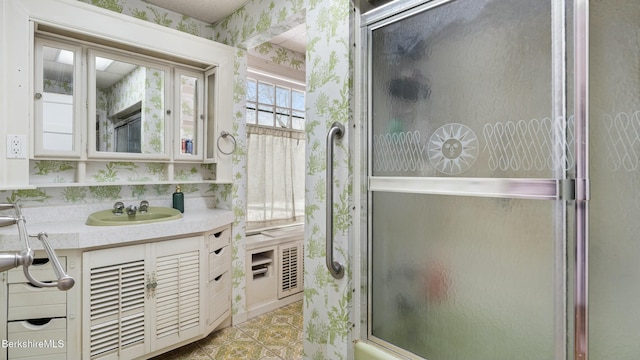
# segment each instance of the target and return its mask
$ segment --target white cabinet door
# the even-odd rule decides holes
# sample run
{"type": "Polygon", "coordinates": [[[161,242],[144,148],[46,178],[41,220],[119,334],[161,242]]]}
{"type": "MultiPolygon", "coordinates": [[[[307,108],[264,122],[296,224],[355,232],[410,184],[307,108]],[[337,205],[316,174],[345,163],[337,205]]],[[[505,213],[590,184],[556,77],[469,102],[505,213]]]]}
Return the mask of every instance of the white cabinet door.
{"type": "Polygon", "coordinates": [[[203,313],[203,301],[205,297],[206,285],[205,276],[206,272],[206,261],[203,236],[198,236],[152,244],[152,258],[155,262],[153,276],[156,284],[153,292],[150,313],[151,317],[150,321],[152,334],[152,350],[160,349],[189,339],[201,334],[204,328],[203,313]]]}
{"type": "Polygon", "coordinates": [[[83,338],[83,359],[128,359],[143,355],[149,351],[149,342],[145,325],[146,321],[145,304],[147,295],[146,284],[148,273],[145,262],[146,245],[134,245],[123,247],[92,251],[83,253],[83,318],[83,334],[88,335],[83,338]]]}
{"type": "Polygon", "coordinates": [[[298,241],[278,246],[279,261],[278,284],[278,299],[280,299],[300,292],[303,288],[303,274],[302,270],[303,262],[303,245],[302,241],[298,241]]]}
{"type": "Polygon", "coordinates": [[[36,37],[35,42],[34,54],[35,60],[33,72],[34,90],[34,120],[33,125],[34,157],[38,158],[57,157],[76,158],[80,157],[80,145],[82,124],[80,120],[82,116],[81,86],[82,68],[81,62],[82,46],[36,37]]]}

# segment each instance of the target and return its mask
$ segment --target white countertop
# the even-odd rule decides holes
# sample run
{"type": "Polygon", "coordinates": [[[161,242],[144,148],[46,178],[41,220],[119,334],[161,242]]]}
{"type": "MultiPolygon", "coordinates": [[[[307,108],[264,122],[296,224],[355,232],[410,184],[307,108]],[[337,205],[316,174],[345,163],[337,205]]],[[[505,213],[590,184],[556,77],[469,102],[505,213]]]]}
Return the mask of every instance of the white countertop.
{"type": "MultiPolygon", "coordinates": [[[[152,239],[176,237],[205,232],[233,223],[235,219],[233,211],[228,210],[211,208],[203,200],[185,204],[185,212],[181,219],[137,225],[111,226],[90,226],[85,224],[88,215],[96,211],[108,209],[105,205],[79,205],[24,208],[22,212],[26,220],[27,231],[33,235],[43,232],[47,232],[49,241],[55,250],[74,249],[83,249],[121,244],[152,239]]],[[[25,247],[19,238],[17,225],[0,227],[0,251],[19,251],[25,247]]],[[[30,238],[31,247],[37,250],[43,248],[37,238],[30,238]]],[[[16,213],[8,211],[1,211],[1,215],[12,215],[16,213]]],[[[152,206],[163,206],[167,204],[152,204],[152,206]]]]}
{"type": "Polygon", "coordinates": [[[257,234],[247,236],[246,241],[246,249],[251,250],[263,247],[277,245],[287,242],[297,240],[302,240],[304,237],[304,225],[297,225],[293,226],[283,227],[269,230],[261,231],[257,234]]]}

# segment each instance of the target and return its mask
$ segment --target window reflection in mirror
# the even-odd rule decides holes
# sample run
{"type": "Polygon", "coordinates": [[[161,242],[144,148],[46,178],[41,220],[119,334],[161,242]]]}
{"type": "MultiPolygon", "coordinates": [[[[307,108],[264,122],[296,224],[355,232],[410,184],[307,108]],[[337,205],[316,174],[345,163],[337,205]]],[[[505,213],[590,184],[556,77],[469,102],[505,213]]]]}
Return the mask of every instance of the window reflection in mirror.
{"type": "Polygon", "coordinates": [[[42,54],[43,84],[42,95],[42,149],[53,151],[74,151],[73,131],[74,123],[73,119],[74,71],[75,52],[60,48],[42,45],[42,54]]]}
{"type": "Polygon", "coordinates": [[[165,109],[165,71],[157,68],[127,62],[104,56],[96,56],[92,58],[95,66],[96,102],[96,150],[103,152],[117,152],[151,154],[162,154],[166,151],[164,147],[165,109]]]}

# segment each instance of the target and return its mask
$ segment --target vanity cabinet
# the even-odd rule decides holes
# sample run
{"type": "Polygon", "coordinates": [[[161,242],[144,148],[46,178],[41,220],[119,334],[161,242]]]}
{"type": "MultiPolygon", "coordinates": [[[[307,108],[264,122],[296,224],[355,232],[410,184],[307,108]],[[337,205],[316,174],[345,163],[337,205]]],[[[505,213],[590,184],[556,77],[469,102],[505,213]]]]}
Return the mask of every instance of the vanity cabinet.
{"type": "MultiPolygon", "coordinates": [[[[56,288],[39,288],[30,284],[23,274],[23,268],[19,267],[3,273],[2,299],[6,310],[6,327],[0,331],[7,342],[2,348],[0,359],[18,359],[22,360],[33,359],[64,360],[74,358],[73,354],[79,349],[79,344],[76,336],[72,335],[77,321],[77,313],[74,307],[78,304],[75,298],[79,290],[75,287],[68,291],[61,291],[56,288]]],[[[37,279],[43,281],[55,281],[56,277],[51,264],[42,252],[36,252],[34,263],[30,268],[31,274],[37,279]]],[[[72,276],[77,276],[75,254],[60,255],[59,259],[64,269],[72,276]]]]}
{"type": "Polygon", "coordinates": [[[83,252],[83,334],[82,359],[124,359],[147,358],[204,337],[218,326],[230,312],[230,258],[229,241],[211,241],[210,237],[216,239],[215,234],[230,233],[230,226],[202,235],[83,252]]]}
{"type": "MultiPolygon", "coordinates": [[[[67,315],[66,302],[67,293],[60,291],[56,288],[38,288],[30,285],[22,273],[22,267],[8,271],[8,304],[7,341],[17,343],[28,341],[49,341],[46,347],[30,346],[30,348],[12,347],[7,348],[7,359],[36,359],[46,355],[48,359],[53,360],[57,359],[62,360],[67,359],[67,352],[64,346],[67,340],[66,331],[67,327],[66,320],[67,315]]],[[[56,279],[50,263],[48,262],[41,265],[35,265],[36,269],[31,269],[31,273],[37,278],[52,281],[56,279]]],[[[61,258],[61,264],[66,267],[66,258],[61,258]]]]}
{"type": "Polygon", "coordinates": [[[208,258],[209,268],[207,280],[207,290],[208,306],[206,326],[208,334],[219,326],[223,321],[231,315],[231,247],[230,243],[231,237],[231,227],[223,227],[205,234],[205,239],[208,251],[208,258]]]}
{"type": "MultiPolygon", "coordinates": [[[[40,215],[34,208],[27,212],[32,233],[48,230],[50,240],[66,273],[75,280],[75,285],[67,291],[32,286],[24,276],[22,267],[0,272],[0,339],[10,341],[31,341],[30,347],[8,346],[0,348],[0,359],[70,359],[147,359],[206,337],[213,331],[231,324],[232,273],[231,268],[233,211],[202,208],[184,214],[181,220],[126,226],[86,226],[84,220],[60,220],[61,226],[56,223],[34,221],[59,211],[53,208],[40,215]]],[[[53,281],[57,278],[43,250],[35,250],[34,262],[29,268],[33,278],[42,281],[53,281]]],[[[18,252],[23,245],[15,231],[1,229],[0,236],[1,252],[6,254],[18,252]]],[[[30,245],[37,249],[40,245],[33,240],[30,245]]],[[[82,213],[86,208],[75,208],[82,213]]]]}

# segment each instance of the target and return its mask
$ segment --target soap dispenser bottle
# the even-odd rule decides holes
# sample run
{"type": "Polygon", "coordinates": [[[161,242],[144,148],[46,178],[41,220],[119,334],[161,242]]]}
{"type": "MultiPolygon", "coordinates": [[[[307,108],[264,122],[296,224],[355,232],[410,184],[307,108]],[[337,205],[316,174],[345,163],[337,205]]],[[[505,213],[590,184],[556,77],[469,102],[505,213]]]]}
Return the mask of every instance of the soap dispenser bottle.
{"type": "Polygon", "coordinates": [[[173,194],[173,208],[178,210],[182,213],[184,213],[184,195],[181,191],[181,189],[179,185],[175,187],[177,188],[173,194]]]}

